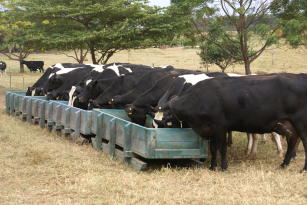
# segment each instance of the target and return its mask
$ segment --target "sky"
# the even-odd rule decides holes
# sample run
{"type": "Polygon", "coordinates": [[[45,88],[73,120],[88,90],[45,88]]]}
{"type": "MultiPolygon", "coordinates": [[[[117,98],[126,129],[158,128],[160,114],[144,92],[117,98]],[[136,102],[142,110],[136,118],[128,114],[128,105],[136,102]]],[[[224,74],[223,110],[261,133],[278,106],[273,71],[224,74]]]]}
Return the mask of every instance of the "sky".
{"type": "Polygon", "coordinates": [[[149,0],[149,5],[154,5],[162,7],[169,6],[170,4],[170,0],[149,0]]]}

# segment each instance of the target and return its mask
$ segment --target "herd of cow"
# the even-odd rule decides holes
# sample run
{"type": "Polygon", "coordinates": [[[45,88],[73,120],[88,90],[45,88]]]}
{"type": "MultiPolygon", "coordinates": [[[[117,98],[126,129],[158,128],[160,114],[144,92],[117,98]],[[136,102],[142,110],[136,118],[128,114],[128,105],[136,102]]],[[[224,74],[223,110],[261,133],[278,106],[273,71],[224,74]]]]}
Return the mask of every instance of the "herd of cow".
{"type": "Polygon", "coordinates": [[[150,115],[154,118],[152,127],[157,128],[182,128],[191,127],[196,133],[210,141],[211,163],[210,169],[215,170],[217,166],[216,156],[219,150],[221,157],[221,170],[227,170],[226,152],[231,140],[231,131],[237,131],[249,133],[274,133],[275,139],[280,149],[280,140],[278,134],[286,136],[288,147],[281,167],[286,167],[295,155],[299,139],[302,141],[305,151],[305,164],[303,170],[307,172],[307,74],[294,74],[284,73],[248,76],[215,72],[206,73],[199,71],[175,68],[171,66],[161,67],[153,67],[142,65],[123,63],[115,63],[102,65],[61,63],[49,67],[33,86],[28,88],[26,95],[39,96],[46,95],[48,100],[67,100],[70,105],[84,109],[101,108],[125,109],[132,122],[145,126],[146,116],[150,115]]]}

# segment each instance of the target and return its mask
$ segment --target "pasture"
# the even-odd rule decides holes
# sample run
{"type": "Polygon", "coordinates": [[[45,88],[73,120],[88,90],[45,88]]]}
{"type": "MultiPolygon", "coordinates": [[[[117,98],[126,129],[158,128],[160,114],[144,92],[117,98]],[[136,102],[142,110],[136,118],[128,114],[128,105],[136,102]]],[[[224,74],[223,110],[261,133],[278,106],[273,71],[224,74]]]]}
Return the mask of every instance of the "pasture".
{"type": "MultiPolygon", "coordinates": [[[[25,74],[16,73],[19,65],[15,62],[2,58],[8,64],[7,75],[0,78],[0,104],[2,108],[0,114],[1,119],[0,130],[0,204],[275,204],[306,204],[307,198],[307,186],[306,173],[299,173],[303,166],[303,146],[299,147],[298,156],[287,169],[282,170],[277,167],[283,160],[277,156],[275,146],[270,140],[264,144],[259,144],[257,157],[249,158],[245,155],[246,141],[245,134],[235,133],[234,142],[228,153],[229,163],[229,170],[225,172],[212,172],[208,170],[208,165],[183,167],[170,164],[156,168],[152,168],[146,172],[138,172],[105,154],[94,150],[91,146],[74,144],[64,139],[38,127],[21,121],[4,113],[4,92],[8,89],[21,89],[34,83],[41,73],[30,74],[27,69],[25,74]]],[[[166,49],[154,49],[123,51],[111,58],[110,62],[126,62],[150,65],[172,65],[183,68],[208,70],[201,65],[195,49],[170,48],[166,49]]],[[[284,47],[266,51],[263,55],[252,64],[252,71],[256,73],[283,72],[289,72],[298,73],[307,71],[307,50],[302,48],[294,50],[284,47]]],[[[58,53],[33,54],[26,60],[44,60],[46,67],[59,62],[74,62],[72,59],[58,53]]],[[[243,73],[243,65],[229,67],[226,72],[243,73]]],[[[209,67],[209,71],[218,71],[218,67],[209,67]]]]}

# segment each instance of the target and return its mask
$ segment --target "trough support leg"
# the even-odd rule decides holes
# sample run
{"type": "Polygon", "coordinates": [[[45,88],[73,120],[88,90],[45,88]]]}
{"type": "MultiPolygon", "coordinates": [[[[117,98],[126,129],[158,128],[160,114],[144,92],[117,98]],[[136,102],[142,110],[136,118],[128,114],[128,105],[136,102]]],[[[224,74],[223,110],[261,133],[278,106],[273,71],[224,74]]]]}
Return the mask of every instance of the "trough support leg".
{"type": "Polygon", "coordinates": [[[92,138],[93,147],[97,149],[98,150],[102,150],[102,135],[103,125],[102,121],[103,123],[103,118],[104,114],[102,113],[101,113],[97,115],[97,123],[96,132],[96,136],[94,140],[92,138]]]}
{"type": "Polygon", "coordinates": [[[46,127],[45,126],[45,104],[42,102],[40,102],[39,111],[39,126],[42,128],[46,127]]]}
{"type": "Polygon", "coordinates": [[[78,113],[76,116],[77,116],[75,129],[72,135],[72,141],[76,143],[78,138],[80,138],[80,125],[81,121],[80,123],[81,117],[81,113],[79,110],[78,113]]]}
{"type": "Polygon", "coordinates": [[[26,120],[29,122],[33,121],[32,120],[32,103],[30,98],[28,98],[27,109],[26,107],[27,112],[26,110],[27,115],[26,120]]]}
{"type": "Polygon", "coordinates": [[[109,154],[114,157],[115,156],[115,152],[116,136],[116,120],[115,118],[111,120],[112,122],[111,121],[111,126],[110,128],[111,130],[109,138],[110,139],[108,144],[109,146],[109,154]]]}

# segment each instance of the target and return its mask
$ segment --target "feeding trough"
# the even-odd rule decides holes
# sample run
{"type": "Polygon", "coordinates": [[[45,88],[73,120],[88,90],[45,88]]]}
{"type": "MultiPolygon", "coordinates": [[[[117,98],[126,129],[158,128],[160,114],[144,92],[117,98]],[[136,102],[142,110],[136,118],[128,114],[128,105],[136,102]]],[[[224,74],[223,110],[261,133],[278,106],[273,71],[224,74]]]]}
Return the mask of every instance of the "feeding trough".
{"type": "Polygon", "coordinates": [[[14,115],[19,115],[21,112],[21,102],[24,97],[26,93],[25,91],[8,91],[5,93],[6,99],[6,112],[11,115],[16,114],[14,115]]]}
{"type": "Polygon", "coordinates": [[[190,128],[157,128],[150,128],[138,125],[129,121],[129,118],[124,110],[102,109],[94,109],[92,115],[93,120],[92,125],[92,131],[96,136],[93,141],[96,148],[111,155],[119,158],[131,164],[135,168],[141,170],[147,167],[146,159],[200,159],[208,157],[208,141],[200,137],[190,128]]]}
{"type": "Polygon", "coordinates": [[[112,109],[103,109],[85,110],[69,106],[67,101],[59,101],[55,100],[47,101],[45,96],[25,96],[25,92],[21,91],[12,91],[6,93],[6,112],[10,114],[15,113],[20,113],[22,119],[36,124],[38,123],[42,128],[46,127],[50,130],[72,135],[74,141],[82,134],[92,136],[92,143],[95,148],[120,159],[128,163],[137,170],[143,170],[147,168],[147,164],[149,160],[172,159],[202,159],[208,157],[208,141],[200,137],[190,128],[149,128],[153,119],[147,116],[146,127],[132,123],[124,110],[112,109]]]}

